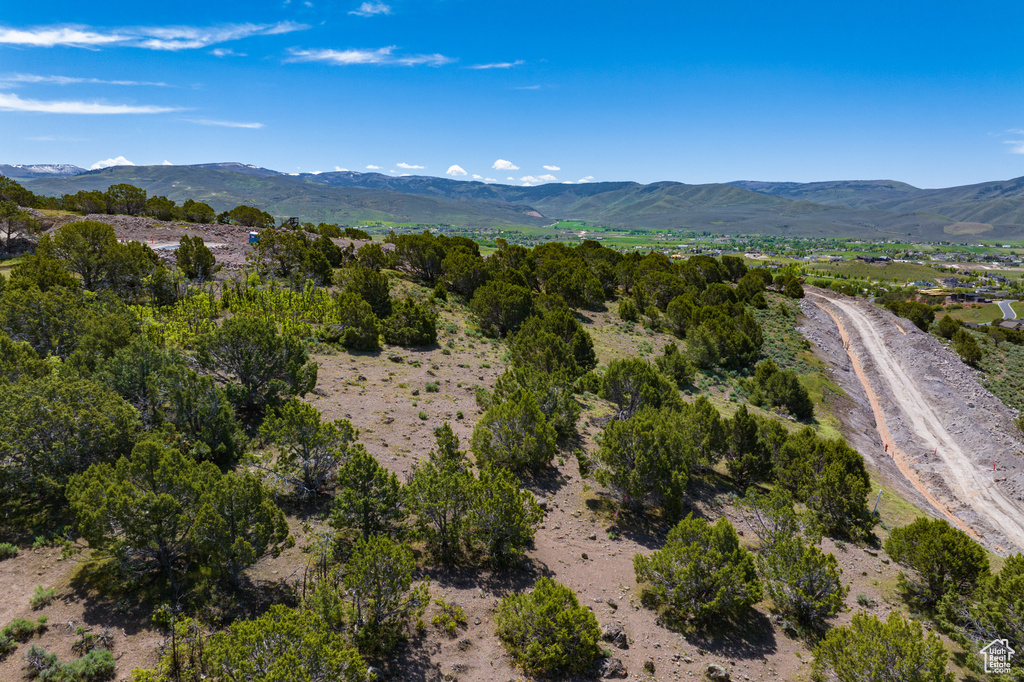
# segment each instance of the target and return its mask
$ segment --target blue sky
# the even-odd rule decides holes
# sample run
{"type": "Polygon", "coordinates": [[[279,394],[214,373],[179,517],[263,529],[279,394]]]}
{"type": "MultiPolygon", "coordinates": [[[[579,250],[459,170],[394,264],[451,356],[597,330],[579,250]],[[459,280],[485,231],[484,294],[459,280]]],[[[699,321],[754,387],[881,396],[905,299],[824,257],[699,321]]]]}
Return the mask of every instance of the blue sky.
{"type": "Polygon", "coordinates": [[[662,2],[446,0],[147,2],[55,0],[45,3],[6,3],[0,15],[0,163],[66,162],[88,167],[120,158],[140,164],[240,161],[292,173],[343,169],[487,179],[516,184],[596,180],[719,182],[742,179],[801,181],[892,178],[928,188],[1024,176],[1024,50],[1019,49],[1024,4],[1013,2],[714,2],[662,2]]]}

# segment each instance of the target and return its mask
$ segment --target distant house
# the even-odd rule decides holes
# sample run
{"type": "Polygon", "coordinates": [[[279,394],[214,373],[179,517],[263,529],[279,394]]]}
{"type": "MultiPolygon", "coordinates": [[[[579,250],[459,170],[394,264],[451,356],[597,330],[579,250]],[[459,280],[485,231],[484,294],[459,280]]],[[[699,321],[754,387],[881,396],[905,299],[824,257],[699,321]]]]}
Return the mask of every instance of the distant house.
{"type": "Polygon", "coordinates": [[[862,261],[866,263],[884,263],[889,262],[893,259],[887,256],[857,256],[857,259],[862,261]]]}
{"type": "Polygon", "coordinates": [[[954,276],[954,277],[943,278],[939,278],[938,281],[941,285],[949,287],[957,287],[962,285],[958,278],[954,276]]]}
{"type": "Polygon", "coordinates": [[[949,295],[950,301],[961,303],[989,303],[990,301],[980,294],[973,292],[964,292],[962,293],[954,293],[949,295]]]}

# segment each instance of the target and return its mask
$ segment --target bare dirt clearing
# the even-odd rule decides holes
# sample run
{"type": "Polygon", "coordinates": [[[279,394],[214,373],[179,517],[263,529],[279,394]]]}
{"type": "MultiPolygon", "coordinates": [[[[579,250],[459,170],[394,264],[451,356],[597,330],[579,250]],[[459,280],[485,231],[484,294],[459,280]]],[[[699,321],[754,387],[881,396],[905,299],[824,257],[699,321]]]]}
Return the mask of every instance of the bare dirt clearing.
{"type": "Polygon", "coordinates": [[[817,343],[822,335],[840,336],[848,358],[832,357],[833,365],[848,371],[835,372],[844,389],[856,381],[866,398],[875,421],[874,460],[887,456],[931,508],[965,530],[995,552],[1004,555],[1024,549],[1024,463],[1018,455],[1022,446],[1011,430],[1012,411],[979,384],[978,375],[936,339],[866,301],[809,288],[803,307],[808,319],[804,332],[817,343]]]}

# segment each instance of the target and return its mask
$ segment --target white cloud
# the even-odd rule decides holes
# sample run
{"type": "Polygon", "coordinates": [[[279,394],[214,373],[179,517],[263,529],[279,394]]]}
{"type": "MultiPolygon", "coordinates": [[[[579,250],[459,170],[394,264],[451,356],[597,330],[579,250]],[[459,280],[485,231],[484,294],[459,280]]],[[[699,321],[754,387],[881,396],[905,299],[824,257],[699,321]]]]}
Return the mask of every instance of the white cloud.
{"type": "Polygon", "coordinates": [[[74,114],[153,114],[180,111],[179,108],[144,105],[114,105],[95,102],[67,101],[44,101],[20,98],[16,95],[7,93],[0,93],[0,111],[17,111],[47,113],[74,114]]]}
{"type": "Polygon", "coordinates": [[[519,90],[538,90],[542,87],[539,85],[531,85],[527,86],[519,86],[512,89],[519,90]]]}
{"type": "Polygon", "coordinates": [[[484,177],[478,174],[473,174],[472,177],[475,180],[482,180],[483,178],[484,177]]]}
{"type": "Polygon", "coordinates": [[[25,30],[11,29],[0,27],[0,43],[25,46],[40,47],[51,47],[56,45],[77,46],[99,46],[123,42],[129,39],[129,36],[115,33],[102,34],[85,28],[67,27],[38,28],[25,30]]]}
{"type": "Polygon", "coordinates": [[[289,52],[292,56],[285,60],[286,63],[319,62],[342,66],[355,65],[386,65],[415,66],[419,65],[440,66],[450,63],[456,60],[440,54],[398,55],[392,54],[397,46],[389,46],[375,49],[348,49],[344,50],[322,49],[300,50],[292,47],[289,52]]]}
{"type": "Polygon", "coordinates": [[[94,170],[116,166],[133,166],[136,164],[126,159],[123,155],[115,158],[105,159],[107,160],[98,161],[90,166],[90,170],[94,170]]]}
{"type": "Polygon", "coordinates": [[[594,176],[587,176],[585,177],[580,179],[575,182],[578,184],[585,184],[591,182],[595,179],[594,176]]]}
{"type": "Polygon", "coordinates": [[[490,183],[494,183],[498,182],[497,179],[491,178],[486,178],[485,177],[484,182],[490,183]]]}
{"type": "Polygon", "coordinates": [[[516,60],[512,62],[503,62],[479,64],[470,66],[467,68],[478,70],[503,69],[510,69],[521,65],[525,63],[523,60],[516,60]]]}
{"type": "Polygon", "coordinates": [[[546,171],[556,172],[561,170],[561,168],[557,166],[553,165],[542,165],[543,169],[548,170],[546,171]]]}
{"type": "Polygon", "coordinates": [[[391,14],[391,7],[381,2],[364,2],[360,5],[359,9],[350,11],[349,14],[358,16],[367,17],[378,15],[387,15],[391,14]]]}
{"type": "Polygon", "coordinates": [[[380,170],[381,168],[380,166],[374,165],[367,165],[365,168],[369,170],[380,170]]]}
{"type": "Polygon", "coordinates": [[[493,169],[502,170],[519,170],[519,167],[515,165],[511,162],[503,159],[497,159],[492,166],[493,169]]]}
{"type": "Polygon", "coordinates": [[[515,178],[511,176],[510,176],[506,178],[508,179],[506,180],[511,181],[515,181],[515,178]]]}
{"type": "Polygon", "coordinates": [[[264,123],[252,122],[238,122],[218,120],[202,119],[186,119],[187,122],[207,126],[213,126],[234,128],[255,129],[260,129],[264,127],[264,123]]]}
{"type": "Polygon", "coordinates": [[[348,172],[348,168],[343,168],[339,166],[335,166],[334,169],[337,172],[348,172]]]}
{"type": "Polygon", "coordinates": [[[162,163],[161,165],[168,166],[174,165],[169,161],[165,159],[162,163]]]}
{"type": "Polygon", "coordinates": [[[404,162],[401,162],[395,165],[400,168],[405,169],[424,169],[426,166],[418,165],[408,164],[404,162]]]}
{"type": "Polygon", "coordinates": [[[466,176],[467,172],[461,166],[457,165],[452,165],[446,170],[446,175],[453,177],[459,177],[466,176]]]}
{"type": "Polygon", "coordinates": [[[209,53],[215,56],[223,58],[224,57],[244,57],[248,56],[247,53],[242,53],[226,48],[216,48],[212,50],[209,53]]]}
{"type": "Polygon", "coordinates": [[[124,80],[108,80],[95,78],[73,77],[50,75],[24,74],[12,74],[0,75],[0,84],[15,84],[22,83],[56,85],[93,84],[131,86],[145,86],[168,87],[168,83],[124,80]]]}
{"type": "Polygon", "coordinates": [[[1009,152],[1016,154],[1024,154],[1024,140],[1017,140],[1013,141],[1004,141],[1005,145],[1006,144],[1014,145],[1009,152]]]}
{"type": "Polygon", "coordinates": [[[546,175],[536,176],[529,175],[520,178],[520,181],[532,185],[541,184],[549,182],[556,182],[557,178],[549,174],[544,174],[546,175]]]}
{"type": "Polygon", "coordinates": [[[81,26],[46,26],[27,29],[13,29],[0,27],[0,44],[6,44],[33,47],[48,47],[61,46],[94,48],[106,46],[120,46],[171,51],[202,48],[211,45],[256,36],[278,35],[308,29],[308,25],[287,21],[274,24],[229,24],[207,27],[177,26],[155,27],[128,27],[110,30],[95,29],[81,26]]]}

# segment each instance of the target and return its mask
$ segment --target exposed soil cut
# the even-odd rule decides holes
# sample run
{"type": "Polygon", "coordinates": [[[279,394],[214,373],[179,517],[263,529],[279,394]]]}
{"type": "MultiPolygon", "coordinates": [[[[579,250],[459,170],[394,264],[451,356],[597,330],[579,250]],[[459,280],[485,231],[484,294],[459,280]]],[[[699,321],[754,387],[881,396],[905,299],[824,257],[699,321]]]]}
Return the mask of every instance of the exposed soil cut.
{"type": "MultiPolygon", "coordinates": [[[[876,463],[887,458],[903,478],[894,480],[902,490],[909,484],[935,514],[945,517],[1001,556],[1024,549],[1024,463],[1020,456],[1022,446],[1012,428],[1013,412],[981,385],[978,374],[932,336],[868,302],[810,287],[801,307],[808,321],[801,330],[824,351],[838,383],[855,395],[864,396],[858,408],[870,410],[875,432],[867,438],[875,443],[870,456],[876,463]],[[842,355],[836,353],[836,338],[841,343],[842,355]]],[[[860,416],[852,430],[861,430],[866,420],[860,416]]],[[[879,466],[882,471],[892,476],[893,466],[879,466]]]]}

